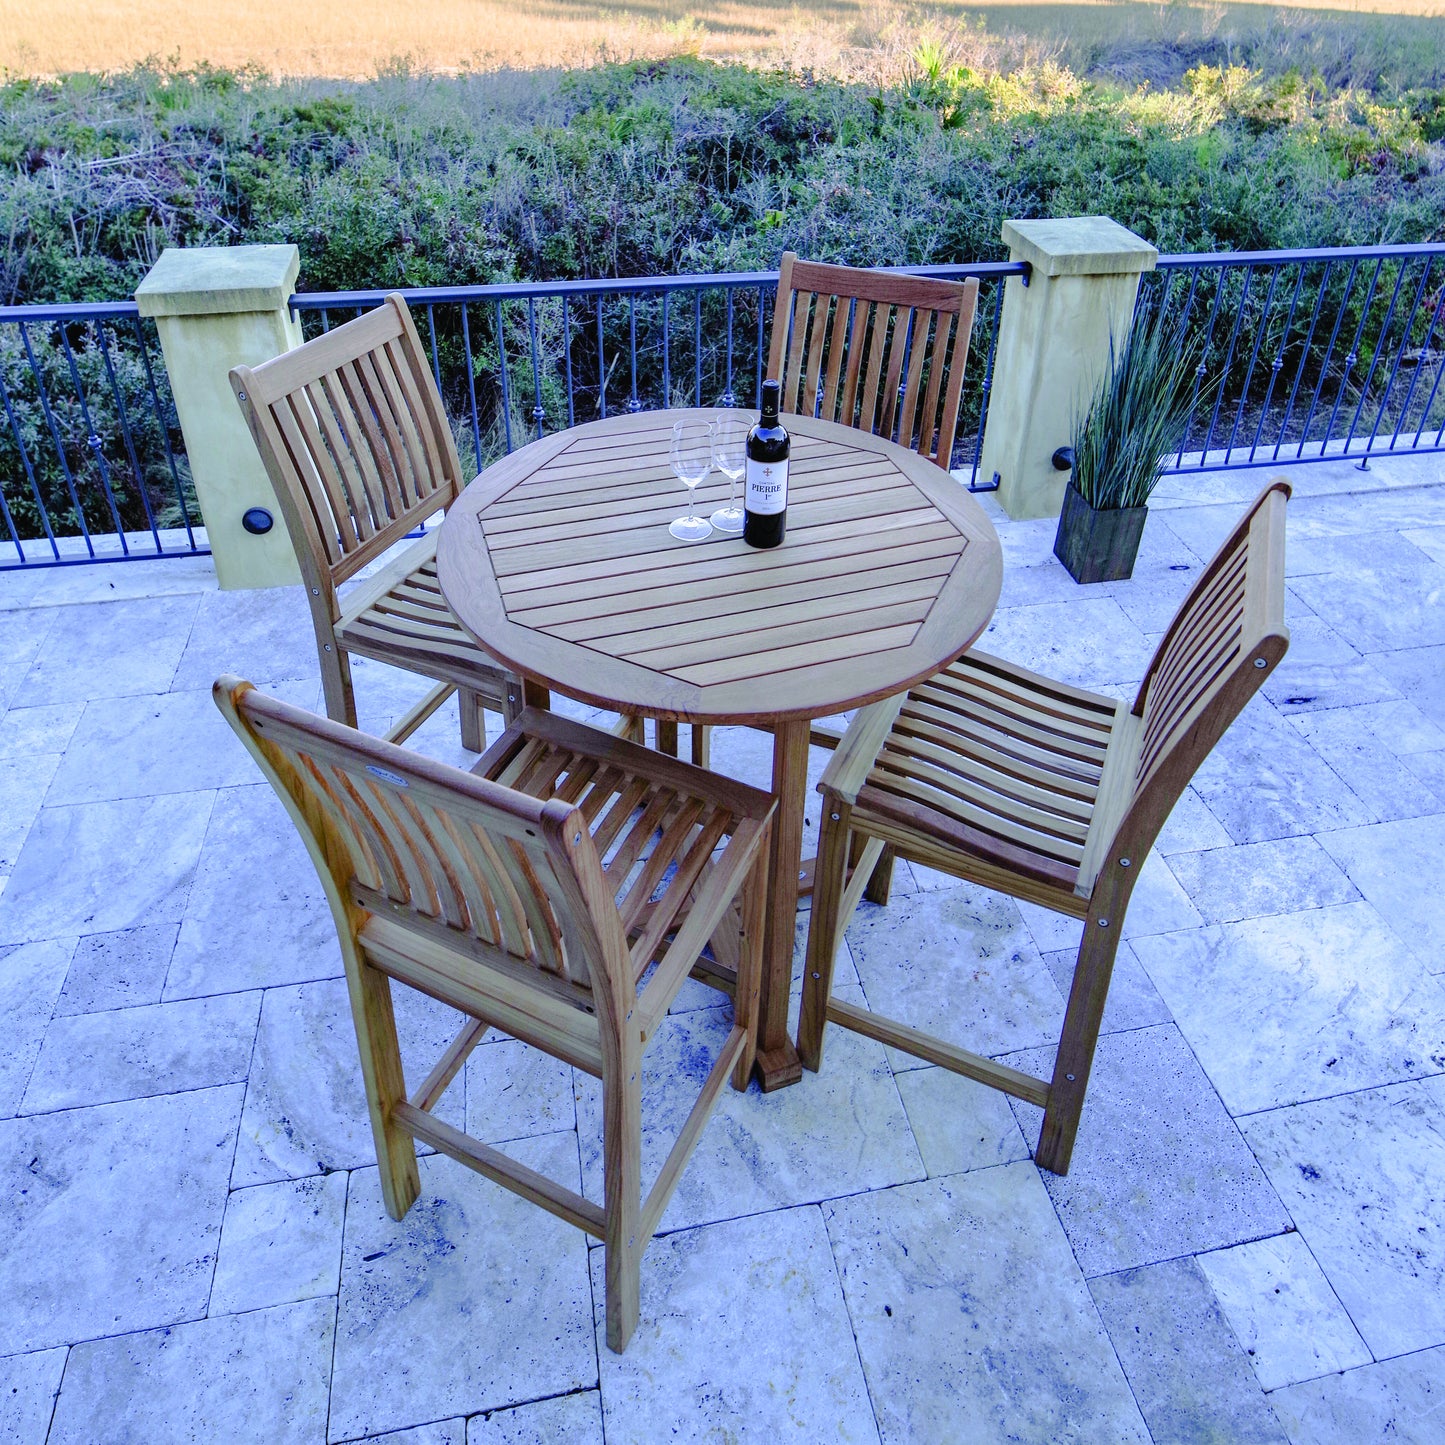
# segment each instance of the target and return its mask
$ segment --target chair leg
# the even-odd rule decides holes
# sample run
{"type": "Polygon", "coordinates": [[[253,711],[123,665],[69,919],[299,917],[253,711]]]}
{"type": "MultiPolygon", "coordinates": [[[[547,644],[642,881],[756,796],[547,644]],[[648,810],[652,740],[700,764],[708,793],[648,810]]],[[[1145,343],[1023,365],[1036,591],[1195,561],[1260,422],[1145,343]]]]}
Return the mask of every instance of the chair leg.
{"type": "Polygon", "coordinates": [[[507,682],[502,708],[505,725],[510,726],[525,708],[524,686],[517,679],[507,682]]]}
{"type": "Polygon", "coordinates": [[[656,731],[656,751],[671,757],[678,757],[678,724],[674,721],[659,719],[655,723],[656,731]]]}
{"type": "Polygon", "coordinates": [[[406,1099],[406,1094],[389,979],[354,956],[347,960],[347,978],[385,1209],[392,1219],[401,1220],[421,1191],[413,1135],[391,1122],[392,1106],[406,1099]]]}
{"type": "Polygon", "coordinates": [[[841,912],[850,844],[849,811],[847,805],[825,795],[824,812],[814,876],[814,888],[807,945],[797,1048],[803,1067],[816,1071],[820,1070],[827,1004],[830,997],[839,937],[843,923],[841,912]]]}
{"type": "Polygon", "coordinates": [[[318,642],[318,649],[326,713],[330,719],[355,728],[357,720],[349,657],[333,639],[330,643],[318,642]]]}
{"type": "Polygon", "coordinates": [[[638,1322],[640,1306],[640,1261],[646,1241],[641,1238],[641,1202],[640,1157],[641,1149],[640,1050],[635,1046],[621,1049],[618,1068],[611,1077],[604,1073],[604,1192],[605,1196],[604,1257],[606,1341],[611,1351],[622,1353],[638,1322]]]}
{"type": "Polygon", "coordinates": [[[711,728],[707,725],[693,722],[690,726],[691,760],[695,765],[706,768],[710,766],[711,728]]]}
{"type": "Polygon", "coordinates": [[[747,1031],[747,1043],[734,1068],[731,1081],[734,1089],[744,1091],[748,1087],[756,1055],[760,990],[763,960],[770,850],[770,828],[760,841],[757,855],[745,881],[741,899],[741,939],[734,999],[734,1022],[747,1031]]]}
{"type": "Polygon", "coordinates": [[[1050,1087],[1049,1100],[1035,1153],[1036,1164],[1059,1175],[1067,1174],[1085,1097],[1119,939],[1122,909],[1114,926],[1102,927],[1092,912],[1086,921],[1050,1087]]]}
{"type": "MultiPolygon", "coordinates": [[[[891,893],[895,860],[895,851],[892,846],[885,846],[862,893],[865,900],[884,907],[888,904],[891,893]]],[[[859,838],[854,840],[857,846],[856,851],[860,851],[866,839],[859,838]]]]}
{"type": "Polygon", "coordinates": [[[486,732],[483,707],[480,694],[473,690],[459,687],[457,693],[459,706],[462,744],[469,751],[480,753],[486,751],[486,732]]]}

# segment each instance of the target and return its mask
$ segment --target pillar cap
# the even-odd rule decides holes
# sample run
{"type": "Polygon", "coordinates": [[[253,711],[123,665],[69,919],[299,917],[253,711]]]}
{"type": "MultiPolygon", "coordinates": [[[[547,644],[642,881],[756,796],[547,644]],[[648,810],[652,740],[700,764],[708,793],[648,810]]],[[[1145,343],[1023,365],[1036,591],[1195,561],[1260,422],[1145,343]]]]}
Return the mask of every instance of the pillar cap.
{"type": "Polygon", "coordinates": [[[281,309],[293,293],[299,272],[299,249],[293,244],[259,244],[224,247],[166,248],[134,293],[141,316],[179,316],[271,312],[281,309]]]}
{"type": "Polygon", "coordinates": [[[1001,238],[1010,248],[1012,259],[1028,261],[1036,273],[1047,276],[1068,276],[1125,274],[1153,270],[1159,254],[1156,247],[1107,216],[1004,221],[1001,238]]]}

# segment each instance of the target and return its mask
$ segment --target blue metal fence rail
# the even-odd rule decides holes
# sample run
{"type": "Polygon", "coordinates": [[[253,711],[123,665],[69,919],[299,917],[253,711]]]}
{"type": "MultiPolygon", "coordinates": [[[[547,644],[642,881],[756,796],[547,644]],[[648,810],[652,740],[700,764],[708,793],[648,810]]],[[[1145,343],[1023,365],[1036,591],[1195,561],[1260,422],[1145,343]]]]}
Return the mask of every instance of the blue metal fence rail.
{"type": "Polygon", "coordinates": [[[1364,470],[1373,455],[1445,451],[1445,348],[1440,325],[1445,299],[1445,243],[1392,246],[1165,256],[1140,289],[1140,308],[1159,309],[1199,353],[1189,429],[1167,471],[1174,473],[1352,459],[1364,470]]]}
{"type": "Polygon", "coordinates": [[[0,543],[0,570],[206,553],[179,427],[151,324],[143,322],[134,302],[0,307],[0,543]]]}
{"type": "MultiPolygon", "coordinates": [[[[1161,308],[1199,354],[1194,407],[1187,436],[1168,470],[1178,473],[1354,458],[1363,468],[1371,456],[1445,450],[1445,252],[1445,244],[1164,256],[1140,289],[1140,308],[1161,308]]],[[[412,289],[403,292],[419,319],[467,461],[478,466],[534,437],[598,416],[682,404],[757,404],[778,273],[761,272],[412,289]]],[[[0,307],[0,569],[206,552],[186,456],[153,332],[132,303],[0,307]]],[[[953,464],[980,491],[978,464],[992,381],[1005,279],[1029,274],[1021,262],[899,269],[940,277],[978,276],[982,293],[965,380],[965,412],[953,464]]],[[[384,290],[295,294],[290,304],[312,335],[378,304],[384,290]]]]}

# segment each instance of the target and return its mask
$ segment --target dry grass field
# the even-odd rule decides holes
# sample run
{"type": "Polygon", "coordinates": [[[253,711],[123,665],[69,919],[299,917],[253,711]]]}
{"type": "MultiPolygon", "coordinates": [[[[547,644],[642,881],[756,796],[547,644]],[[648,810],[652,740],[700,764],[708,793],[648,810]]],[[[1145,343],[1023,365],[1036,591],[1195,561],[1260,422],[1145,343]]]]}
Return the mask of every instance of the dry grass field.
{"type": "Polygon", "coordinates": [[[688,52],[758,64],[784,63],[836,74],[867,72],[920,28],[982,25],[993,35],[1017,34],[1049,49],[1112,44],[1135,39],[1166,41],[1290,26],[1329,11],[1340,21],[1370,26],[1373,16],[1413,17],[1431,28],[1445,12],[1445,0],[1284,0],[1284,4],[1148,4],[1133,0],[1101,0],[1097,3],[963,3],[959,0],[931,0],[921,11],[878,0],[818,0],[788,7],[773,0],[626,0],[617,7],[558,0],[185,0],[0,0],[0,69],[13,75],[116,70],[149,59],[230,67],[254,65],[276,75],[364,78],[399,59],[419,70],[450,72],[508,67],[577,66],[603,59],[642,58],[688,52]]]}

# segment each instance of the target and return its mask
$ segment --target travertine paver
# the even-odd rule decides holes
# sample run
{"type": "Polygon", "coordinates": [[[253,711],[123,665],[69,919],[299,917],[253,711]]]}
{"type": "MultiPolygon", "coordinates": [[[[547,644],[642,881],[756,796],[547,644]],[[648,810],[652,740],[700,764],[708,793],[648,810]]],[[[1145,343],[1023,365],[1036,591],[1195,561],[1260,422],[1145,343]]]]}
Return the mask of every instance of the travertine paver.
{"type": "Polygon", "coordinates": [[[178,923],[149,925],[79,938],[54,1012],[59,1017],[159,1002],[176,940],[178,923]]]}
{"type": "Polygon", "coordinates": [[[30,666],[12,693],[14,705],[31,706],[77,700],[164,693],[170,688],[199,604],[195,596],[91,604],[57,608],[30,666]]]}
{"type": "Polygon", "coordinates": [[[1187,1259],[1168,1261],[1091,1280],[1089,1286],[1156,1445],[1186,1445],[1213,1440],[1239,1445],[1288,1445],[1242,1349],[1194,1260],[1187,1259]]]}
{"type": "Polygon", "coordinates": [[[269,785],[258,781],[219,791],[209,818],[193,884],[188,894],[163,994],[167,1000],[341,976],[342,968],[334,925],[319,882],[298,834],[269,785]]]}
{"type": "Polygon", "coordinates": [[[1271,1390],[1371,1362],[1371,1356],[1300,1234],[1294,1232],[1199,1256],[1197,1262],[1241,1344],[1246,1349],[1262,1386],[1271,1390]]]}
{"type": "MultiPolygon", "coordinates": [[[[1169,1011],[1152,982],[1141,966],[1132,944],[1124,941],[1117,952],[1101,1027],[1103,1033],[1126,1031],[1172,1021],[1169,1011]]],[[[1068,999],[1078,959],[1077,946],[1044,954],[1044,960],[1063,997],[1068,999]]]]}
{"type": "Polygon", "coordinates": [[[19,1112],[38,1113],[244,1081],[249,1068],[261,996],[254,992],[57,1018],[48,1031],[19,1112]]]}
{"type": "Polygon", "coordinates": [[[1040,1179],[1031,1164],[1015,1163],[830,1203],[823,1209],[884,1445],[1010,1438],[1124,1445],[1149,1439],[1040,1179]]]}
{"type": "MultiPolygon", "coordinates": [[[[167,694],[100,700],[88,704],[45,797],[50,806],[199,791],[255,782],[255,766],[215,708],[209,688],[167,694]]],[[[314,706],[314,686],[292,683],[270,689],[290,703],[314,706]]]]}
{"type": "Polygon", "coordinates": [[[1313,837],[1304,836],[1236,847],[1221,847],[1178,853],[1169,864],[1206,924],[1231,923],[1241,919],[1293,912],[1353,901],[1360,896],[1353,884],[1313,837]]]}
{"type": "Polygon", "coordinates": [[[550,1445],[565,1440],[570,1445],[604,1445],[600,1392],[594,1389],[539,1401],[474,1417],[467,1424],[466,1445],[550,1445]]]}
{"type": "Polygon", "coordinates": [[[933,1066],[906,1070],[896,1075],[897,1086],[907,1112],[908,1120],[930,1178],[1029,1158],[1029,1149],[1004,1096],[974,1081],[933,1066]]]}
{"type": "Polygon", "coordinates": [[[10,873],[21,847],[35,820],[61,758],[58,753],[0,760],[0,880],[10,873]]]}
{"type": "MultiPolygon", "coordinates": [[[[1183,798],[1139,873],[1071,1175],[1060,1181],[1029,1163],[1038,1112],[840,1029],[829,1030],[822,1073],[773,1096],[726,1091],[643,1265],[643,1323],[622,1361],[599,1341],[601,1252],[569,1228],[425,1150],[422,1200],[401,1225],[382,1210],[333,928],[315,873],[284,811],[210,707],[213,676],[231,669],[307,706],[321,698],[314,642],[300,589],[220,594],[207,558],[0,575],[0,1441],[387,1441],[389,1445],[595,1445],[606,1439],[1125,1440],[1284,1440],[1296,1445],[1434,1444],[1444,1437],[1445,1021],[1445,595],[1445,490],[1437,458],[1295,468],[1286,605],[1293,649],[1183,798]]],[[[926,1023],[1040,1073],[1072,974],[1079,924],[901,863],[887,910],[864,906],[836,964],[841,997],[926,1023]]],[[[1155,498],[1133,580],[1079,589],[1052,555],[1053,521],[998,522],[1007,565],[1003,601],[984,646],[1117,697],[1132,697],[1149,650],[1207,557],[1264,480],[1258,472],[1168,478],[1155,498]]],[[[592,1081],[490,1034],[441,1103],[441,1115],[598,1198],[600,1126],[592,1081]]],[[[729,1020],[717,994],[688,983],[649,1060],[645,1175],[659,1167],[729,1020]]],[[[457,1024],[448,1009],[397,991],[409,1080],[414,1086],[457,1024]]],[[[386,727],[428,684],[362,659],[354,668],[362,725],[386,727]]],[[[728,727],[713,731],[714,766],[757,785],[769,781],[768,736],[728,727]]],[[[419,751],[465,766],[453,703],[414,735],[419,751]]],[[[558,710],[605,725],[611,717],[556,696],[558,710]]],[[[809,915],[802,911],[795,950],[795,1012],[809,915]]],[[[818,799],[808,794],[805,847],[816,839],[818,799]]]]}
{"type": "Polygon", "coordinates": [[[515,1040],[501,1039],[478,1046],[465,1065],[466,1131],[486,1143],[499,1144],[504,1141],[576,1128],[572,1067],[515,1040]]]}
{"type": "Polygon", "coordinates": [[[606,1350],[600,1249],[591,1252],[604,1418],[609,1445],[650,1445],[659,1440],[748,1438],[788,1445],[825,1440],[843,1445],[875,1445],[879,1438],[849,1317],[820,1210],[804,1207],[672,1234],[654,1241],[644,1257],[641,1283],[642,1319],[624,1356],[606,1350]]]}
{"type": "Polygon", "coordinates": [[[98,1440],[145,1441],[147,1445],[185,1445],[198,1440],[265,1440],[274,1445],[315,1445],[325,1428],[335,1315],[331,1300],[319,1299],[272,1309],[227,1316],[81,1344],[71,1351],[49,1438],[53,1445],[93,1445],[98,1440]]]}
{"type": "Polygon", "coordinates": [[[1245,1134],[1354,1324],[1377,1359],[1445,1342],[1445,1193],[1439,1185],[1445,1176],[1444,1075],[1273,1111],[1242,1121],[1245,1134]]]}
{"type": "Polygon", "coordinates": [[[1242,1114],[1414,1076],[1445,1071],[1445,987],[1399,939],[1382,915],[1367,902],[1360,901],[1135,941],[1135,949],[1230,1112],[1242,1114]]]}
{"type": "Polygon", "coordinates": [[[467,1421],[460,1417],[452,1420],[437,1422],[409,1429],[367,1437],[376,1445],[466,1445],[467,1421]]]}
{"type": "Polygon", "coordinates": [[[0,1311],[0,1356],[200,1318],[209,1295],[242,1090],[231,1086],[0,1122],[0,1176],[8,1182],[4,1208],[0,1212],[0,1277],[5,1280],[6,1308],[0,1311]]]}
{"type": "MultiPolygon", "coordinates": [[[[343,1255],[329,1437],[333,1442],[595,1385],[597,1374],[585,1237],[579,1231],[456,1164],[434,1156],[420,1161],[422,1195],[399,1226],[385,1215],[375,1168],[353,1171],[343,1255]]],[[[520,1162],[576,1188],[576,1136],[557,1134],[512,1144],[510,1151],[520,1162]]]]}
{"type": "Polygon", "coordinates": [[[51,1421],[55,1396],[58,1392],[67,1354],[65,1347],[0,1358],[0,1439],[18,1441],[44,1441],[51,1421]]]}
{"type": "Polygon", "coordinates": [[[181,918],[215,794],[205,791],[155,798],[151,797],[43,809],[31,828],[0,898],[0,944],[111,931],[181,918]]]}
{"type": "Polygon", "coordinates": [[[1369,901],[1391,922],[1393,928],[1432,973],[1445,972],[1445,914],[1439,890],[1426,881],[1445,877],[1445,812],[1436,816],[1326,834],[1319,839],[1369,901]]]}
{"type": "Polygon", "coordinates": [[[1277,1414],[1288,1431],[1291,1445],[1350,1445],[1354,1442],[1387,1441],[1392,1445],[1436,1445],[1445,1434],[1445,1346],[1384,1361],[1281,1390],[1272,1397],[1277,1414]]]}
{"type": "MultiPolygon", "coordinates": [[[[1101,1036],[1069,1176],[1041,1175],[1085,1276],[1103,1274],[1280,1232],[1289,1221],[1282,1205],[1179,1031],[1172,1024],[1101,1036]]],[[[1035,1050],[1007,1057],[1010,1064],[1041,1077],[1051,1072],[1052,1051],[1035,1050]]],[[[1010,1100],[1031,1149],[1035,1146],[1043,1113],[1031,1105],[1010,1100]]]]}
{"type": "Polygon", "coordinates": [[[0,949],[0,1017],[5,1021],[0,1036],[0,1119],[17,1113],[64,981],[75,945],[74,939],[53,939],[0,949]]]}
{"type": "Polygon", "coordinates": [[[348,1175],[340,1170],[330,1174],[233,1190],[228,1199],[209,1307],[211,1315],[248,1311],[337,1293],[348,1175]]]}

